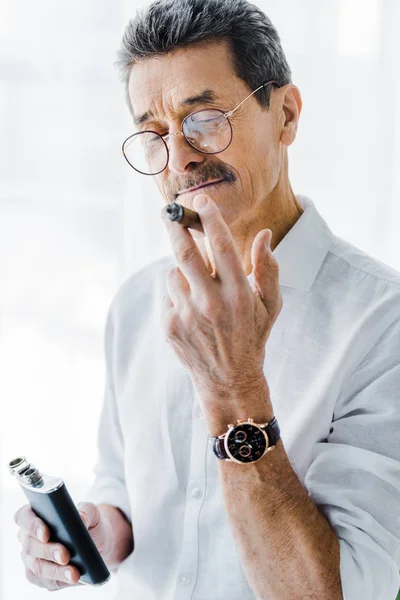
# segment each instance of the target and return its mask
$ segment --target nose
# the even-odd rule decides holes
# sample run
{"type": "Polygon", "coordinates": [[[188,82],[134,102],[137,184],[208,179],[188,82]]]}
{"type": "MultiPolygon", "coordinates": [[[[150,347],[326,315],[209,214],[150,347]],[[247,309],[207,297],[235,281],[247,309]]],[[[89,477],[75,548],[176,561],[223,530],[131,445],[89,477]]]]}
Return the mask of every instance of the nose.
{"type": "Polygon", "coordinates": [[[186,172],[188,167],[191,163],[200,163],[205,160],[205,156],[190,145],[186,140],[182,132],[181,131],[169,135],[166,141],[169,151],[169,156],[168,169],[178,174],[182,174],[186,172]]]}

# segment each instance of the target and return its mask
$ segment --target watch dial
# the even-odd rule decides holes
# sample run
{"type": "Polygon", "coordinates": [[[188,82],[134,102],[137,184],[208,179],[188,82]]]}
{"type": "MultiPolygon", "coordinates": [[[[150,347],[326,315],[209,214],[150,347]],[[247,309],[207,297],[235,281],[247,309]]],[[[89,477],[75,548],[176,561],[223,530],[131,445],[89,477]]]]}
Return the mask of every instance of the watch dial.
{"type": "Polygon", "coordinates": [[[267,447],[267,442],[263,433],[261,430],[250,423],[244,423],[235,427],[228,435],[227,444],[229,451],[233,457],[241,462],[252,462],[259,459],[264,453],[267,447]]]}

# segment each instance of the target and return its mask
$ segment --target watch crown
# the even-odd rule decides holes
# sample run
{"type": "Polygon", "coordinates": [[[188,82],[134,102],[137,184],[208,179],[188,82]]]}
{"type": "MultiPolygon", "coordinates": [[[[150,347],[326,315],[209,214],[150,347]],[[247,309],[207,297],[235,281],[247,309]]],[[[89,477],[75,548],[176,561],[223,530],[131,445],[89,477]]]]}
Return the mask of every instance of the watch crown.
{"type": "Polygon", "coordinates": [[[235,426],[232,424],[228,424],[228,429],[232,428],[235,426]]]}
{"type": "Polygon", "coordinates": [[[252,418],[248,418],[248,422],[254,422],[254,419],[252,418]]]}

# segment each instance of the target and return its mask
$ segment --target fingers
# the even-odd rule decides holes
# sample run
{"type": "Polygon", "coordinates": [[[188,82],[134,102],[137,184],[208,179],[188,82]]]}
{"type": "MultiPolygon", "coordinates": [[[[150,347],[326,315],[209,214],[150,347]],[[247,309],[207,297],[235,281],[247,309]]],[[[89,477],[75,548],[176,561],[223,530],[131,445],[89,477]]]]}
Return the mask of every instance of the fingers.
{"type": "Polygon", "coordinates": [[[101,517],[100,511],[97,505],[89,502],[80,502],[77,506],[80,515],[85,524],[88,529],[95,527],[100,523],[101,517]]]}
{"type": "Polygon", "coordinates": [[[28,581],[33,584],[39,587],[44,588],[50,591],[53,591],[67,587],[71,585],[63,582],[57,581],[43,580],[38,577],[26,566],[25,572],[25,576],[28,581]]]}
{"type": "Polygon", "coordinates": [[[246,279],[241,262],[238,250],[231,232],[219,209],[212,199],[204,194],[201,194],[194,199],[194,205],[199,214],[208,240],[211,248],[216,270],[220,279],[233,287],[246,283],[246,279]],[[205,204],[201,205],[197,203],[201,199],[207,200],[205,204]]]}
{"type": "Polygon", "coordinates": [[[276,319],[282,307],[282,299],[280,290],[279,271],[279,265],[270,248],[267,242],[271,240],[272,234],[271,230],[263,230],[257,234],[254,240],[252,248],[252,262],[255,288],[261,298],[263,303],[272,319],[276,319]]]}
{"type": "Polygon", "coordinates": [[[14,520],[17,525],[29,533],[28,534],[42,542],[47,542],[50,538],[50,531],[46,524],[35,514],[29,505],[24,505],[18,510],[14,516],[14,520]]]}
{"type": "Polygon", "coordinates": [[[18,532],[17,537],[21,544],[23,549],[23,552],[32,556],[50,561],[53,561],[61,565],[67,565],[70,560],[70,554],[67,548],[60,543],[43,543],[28,534],[26,530],[20,529],[18,532]]]}
{"type": "Polygon", "coordinates": [[[190,287],[187,281],[178,266],[176,266],[170,270],[167,274],[166,279],[166,286],[168,293],[169,297],[171,301],[175,307],[179,308],[182,302],[186,299],[188,294],[190,291],[190,287]]]}
{"type": "Polygon", "coordinates": [[[22,546],[21,556],[26,568],[26,576],[29,581],[39,586],[50,590],[54,590],[79,583],[80,573],[77,568],[69,564],[70,554],[68,550],[62,543],[50,542],[50,531],[46,524],[36,515],[29,505],[23,505],[14,516],[15,523],[20,527],[17,537],[22,546]]]}
{"type": "Polygon", "coordinates": [[[78,583],[80,576],[80,574],[77,568],[70,565],[67,567],[60,566],[53,562],[38,558],[29,554],[22,552],[22,558],[24,563],[28,570],[29,570],[40,580],[44,587],[53,586],[56,581],[65,583],[70,585],[78,583]]]}
{"type": "Polygon", "coordinates": [[[172,247],[177,260],[178,266],[191,287],[196,287],[204,289],[205,284],[209,283],[210,277],[205,263],[196,243],[187,228],[175,222],[170,221],[165,212],[162,217],[171,241],[172,247]]]}

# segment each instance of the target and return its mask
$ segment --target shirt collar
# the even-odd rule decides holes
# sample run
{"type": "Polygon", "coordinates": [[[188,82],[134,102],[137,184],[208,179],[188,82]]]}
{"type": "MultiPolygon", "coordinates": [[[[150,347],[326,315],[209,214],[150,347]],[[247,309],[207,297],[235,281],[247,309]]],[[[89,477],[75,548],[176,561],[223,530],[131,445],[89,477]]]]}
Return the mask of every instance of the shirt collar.
{"type": "Polygon", "coordinates": [[[300,217],[274,250],[273,254],[279,265],[279,279],[281,285],[308,291],[311,289],[312,285],[334,239],[334,235],[316,208],[314,204],[308,197],[301,195],[295,195],[304,210],[300,217]]]}

